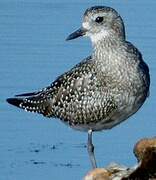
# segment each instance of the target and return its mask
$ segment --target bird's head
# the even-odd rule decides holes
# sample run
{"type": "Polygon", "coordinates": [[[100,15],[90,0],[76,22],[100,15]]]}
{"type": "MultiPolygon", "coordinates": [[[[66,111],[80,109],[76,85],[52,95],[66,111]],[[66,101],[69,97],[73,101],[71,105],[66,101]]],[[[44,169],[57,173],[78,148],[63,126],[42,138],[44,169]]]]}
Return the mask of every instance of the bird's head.
{"type": "Polygon", "coordinates": [[[125,33],[123,21],[119,14],[113,9],[109,7],[101,6],[95,6],[86,10],[83,17],[82,27],[68,36],[67,39],[68,40],[74,39],[81,36],[86,36],[90,37],[92,42],[95,43],[100,40],[110,36],[116,36],[116,37],[124,39],[125,37],[125,33]]]}

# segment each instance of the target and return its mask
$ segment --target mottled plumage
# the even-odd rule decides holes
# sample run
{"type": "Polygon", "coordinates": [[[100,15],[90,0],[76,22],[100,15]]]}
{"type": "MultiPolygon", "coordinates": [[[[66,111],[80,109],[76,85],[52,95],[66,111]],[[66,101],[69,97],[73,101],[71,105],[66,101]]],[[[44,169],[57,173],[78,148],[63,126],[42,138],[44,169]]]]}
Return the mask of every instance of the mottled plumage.
{"type": "MultiPolygon", "coordinates": [[[[70,70],[57,78],[49,87],[45,88],[38,92],[18,95],[18,97],[6,99],[8,102],[27,111],[37,112],[47,117],[56,117],[67,123],[73,128],[85,131],[97,131],[105,129],[109,129],[126,119],[137,111],[141,107],[149,93],[150,80],[148,67],[142,58],[142,56],[138,49],[134,47],[131,43],[126,41],[125,36],[125,30],[122,18],[120,16],[114,9],[108,7],[98,6],[87,9],[83,18],[82,28],[68,36],[67,40],[73,39],[82,36],[90,36],[94,50],[91,56],[90,56],[70,70]]],[[[93,159],[93,167],[97,166],[93,159]]]]}

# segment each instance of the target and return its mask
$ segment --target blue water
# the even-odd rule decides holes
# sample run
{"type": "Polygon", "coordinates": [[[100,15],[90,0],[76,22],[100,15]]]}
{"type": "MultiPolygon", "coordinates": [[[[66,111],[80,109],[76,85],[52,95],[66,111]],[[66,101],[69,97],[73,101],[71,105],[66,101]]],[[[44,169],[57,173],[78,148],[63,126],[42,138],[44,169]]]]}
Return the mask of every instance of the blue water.
{"type": "Polygon", "coordinates": [[[130,166],[136,163],[132,150],[136,141],[141,138],[155,136],[156,122],[155,124],[156,90],[156,65],[155,61],[156,57],[156,24],[155,20],[156,16],[155,12],[156,2],[152,0],[119,1],[113,0],[98,1],[92,0],[81,1],[65,0],[59,0],[56,2],[52,0],[0,0],[0,180],[41,180],[46,179],[65,180],[63,179],[77,180],[81,179],[88,171],[91,168],[85,145],[87,138],[87,134],[73,130],[63,124],[58,120],[52,119],[50,120],[36,114],[27,113],[6,103],[5,99],[19,93],[33,91],[49,85],[57,76],[66,71],[85,57],[91,53],[91,42],[87,39],[79,39],[68,42],[64,41],[68,34],[80,27],[82,14],[86,8],[95,5],[105,5],[113,7],[122,15],[126,26],[127,39],[135,44],[141,51],[145,60],[148,64],[150,68],[151,80],[151,90],[150,97],[138,113],[125,122],[109,131],[102,132],[94,134],[94,142],[96,149],[96,157],[98,161],[98,165],[102,167],[113,161],[121,163],[130,166]]]}

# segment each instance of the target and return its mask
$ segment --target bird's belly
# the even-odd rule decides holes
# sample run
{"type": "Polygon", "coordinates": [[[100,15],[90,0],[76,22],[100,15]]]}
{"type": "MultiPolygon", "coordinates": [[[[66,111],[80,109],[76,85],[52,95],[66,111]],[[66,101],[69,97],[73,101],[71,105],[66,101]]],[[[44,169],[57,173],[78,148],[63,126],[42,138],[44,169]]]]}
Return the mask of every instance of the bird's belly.
{"type": "Polygon", "coordinates": [[[132,98],[128,100],[130,101],[125,105],[121,106],[117,111],[113,113],[110,119],[101,121],[101,122],[94,127],[94,130],[97,131],[105,129],[110,129],[119,124],[123,121],[127,119],[131,116],[138,111],[145,101],[146,99],[146,95],[145,97],[143,93],[142,95],[130,97],[132,98]]]}
{"type": "Polygon", "coordinates": [[[94,131],[99,131],[103,130],[110,129],[115,126],[119,124],[123,121],[127,119],[132,115],[138,111],[139,109],[143,104],[146,98],[147,97],[143,95],[143,94],[136,97],[137,96],[132,96],[128,101],[126,104],[122,105],[116,110],[108,117],[100,120],[100,118],[98,121],[98,119],[94,122],[91,121],[91,123],[85,124],[86,123],[82,124],[71,125],[71,127],[77,130],[84,131],[89,131],[87,130],[92,129],[94,131]]]}

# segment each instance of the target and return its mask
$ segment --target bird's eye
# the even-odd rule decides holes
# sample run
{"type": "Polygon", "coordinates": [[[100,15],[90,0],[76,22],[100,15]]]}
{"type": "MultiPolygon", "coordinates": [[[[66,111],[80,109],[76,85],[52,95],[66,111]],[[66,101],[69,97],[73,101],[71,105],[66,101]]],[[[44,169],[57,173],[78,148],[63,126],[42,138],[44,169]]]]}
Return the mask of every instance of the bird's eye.
{"type": "Polygon", "coordinates": [[[100,23],[102,22],[104,18],[99,16],[95,19],[95,22],[100,23]]]}

